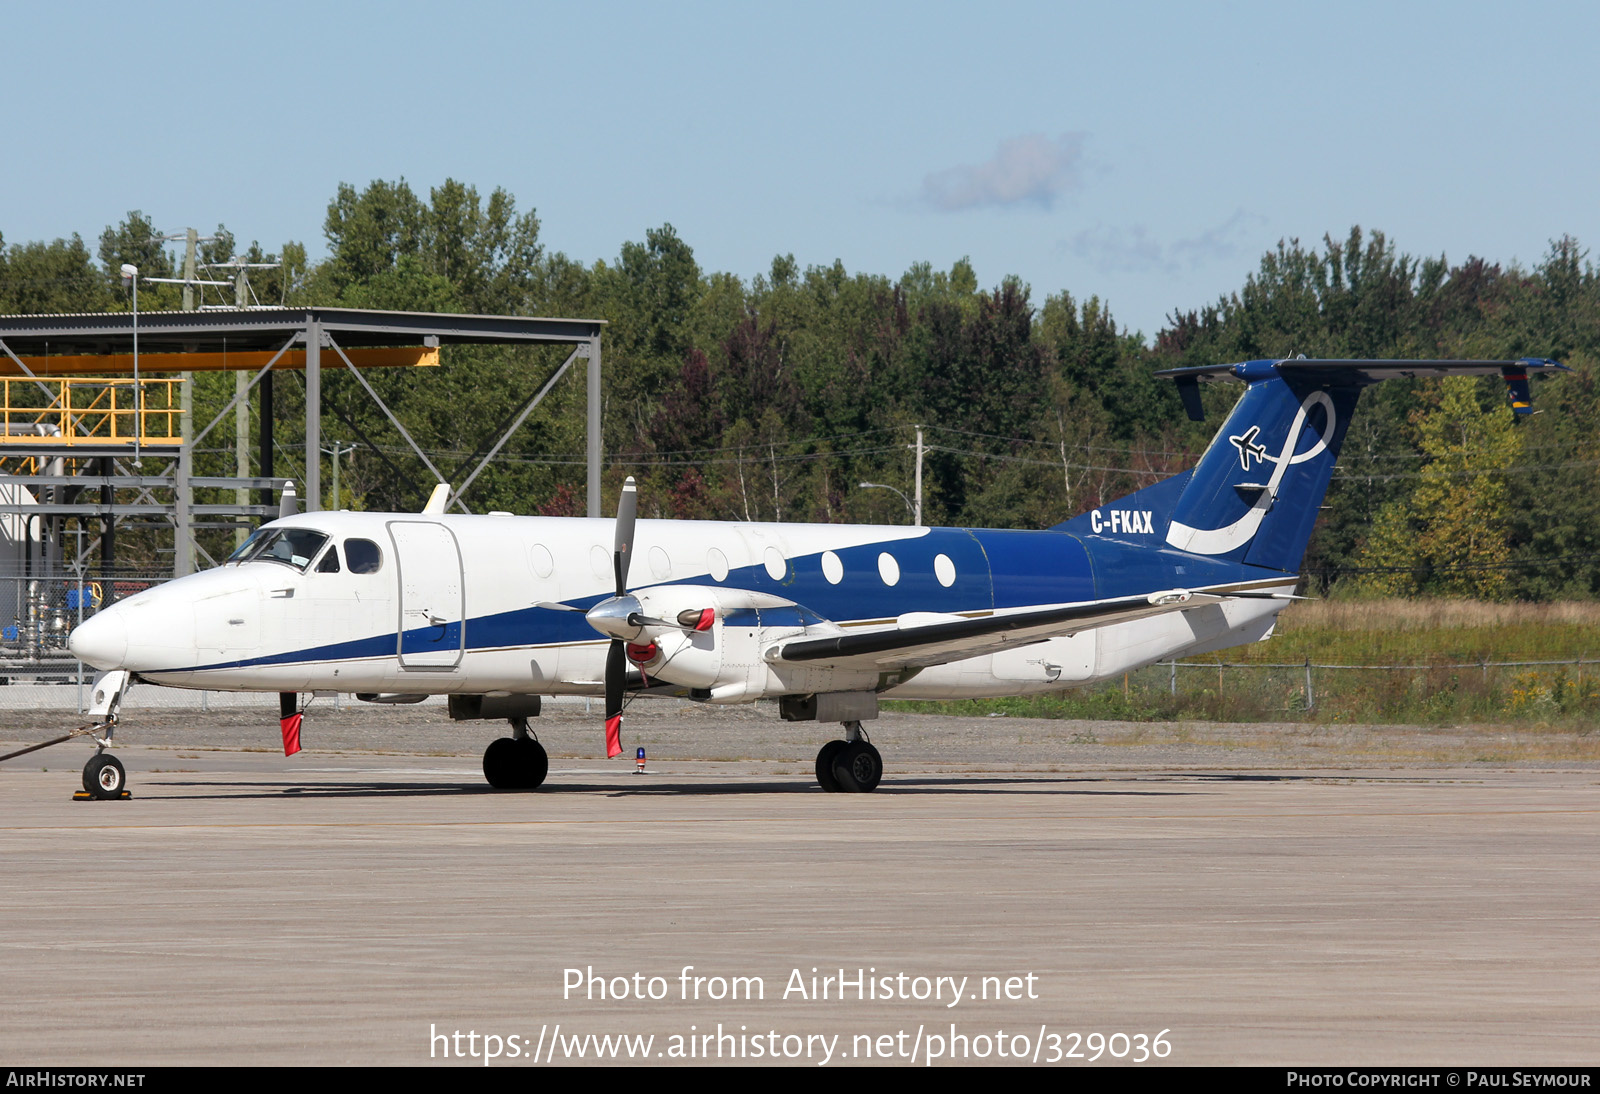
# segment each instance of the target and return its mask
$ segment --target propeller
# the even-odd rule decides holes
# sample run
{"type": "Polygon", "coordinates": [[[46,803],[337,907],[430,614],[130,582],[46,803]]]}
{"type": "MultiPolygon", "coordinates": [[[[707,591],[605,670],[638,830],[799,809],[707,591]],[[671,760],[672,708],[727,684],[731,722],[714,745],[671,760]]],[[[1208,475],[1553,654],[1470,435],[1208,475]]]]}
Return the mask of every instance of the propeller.
{"type": "MultiPolygon", "coordinates": [[[[628,666],[627,645],[640,643],[647,629],[666,629],[691,633],[709,629],[716,617],[712,608],[681,611],[676,620],[666,620],[644,615],[639,598],[627,592],[627,580],[632,556],[637,510],[637,485],[632,476],[625,480],[619,502],[615,533],[613,562],[615,579],[614,595],[592,607],[584,614],[590,625],[611,639],[607,653],[604,681],[605,699],[605,732],[608,759],[622,754],[620,735],[628,666]]],[[[535,606],[556,610],[579,610],[567,605],[541,601],[535,606]]]]}
{"type": "Polygon", "coordinates": [[[627,667],[625,643],[638,637],[643,627],[640,602],[626,591],[637,512],[637,485],[630,475],[625,481],[619,501],[615,532],[613,562],[615,578],[615,591],[613,597],[594,606],[585,616],[591,625],[611,638],[605,666],[605,734],[608,759],[622,754],[620,736],[627,667]]]}

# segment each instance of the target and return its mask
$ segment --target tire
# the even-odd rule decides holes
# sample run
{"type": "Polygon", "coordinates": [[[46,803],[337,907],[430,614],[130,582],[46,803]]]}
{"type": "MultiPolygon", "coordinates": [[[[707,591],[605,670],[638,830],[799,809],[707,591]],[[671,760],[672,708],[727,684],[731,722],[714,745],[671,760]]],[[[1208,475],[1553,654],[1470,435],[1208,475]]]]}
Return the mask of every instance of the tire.
{"type": "Polygon", "coordinates": [[[883,769],[881,755],[869,742],[859,740],[848,744],[833,758],[832,773],[841,790],[853,793],[869,793],[876,789],[881,779],[883,769]]]}
{"type": "Polygon", "coordinates": [[[518,776],[521,767],[518,743],[508,736],[494,740],[487,748],[483,758],[483,770],[486,779],[492,787],[498,790],[512,790],[520,788],[518,776]]]}
{"type": "Polygon", "coordinates": [[[517,753],[515,757],[518,788],[532,790],[543,784],[548,773],[549,762],[547,753],[540,742],[531,738],[526,738],[515,742],[517,753]]]}
{"type": "Polygon", "coordinates": [[[816,757],[815,770],[816,780],[825,792],[836,793],[841,791],[841,787],[834,775],[833,768],[834,761],[842,750],[848,747],[847,742],[837,739],[827,742],[820,750],[816,757]]]}
{"type": "Polygon", "coordinates": [[[114,756],[99,752],[86,763],[83,774],[84,787],[95,799],[106,800],[120,799],[126,785],[126,774],[123,765],[114,756]]]}

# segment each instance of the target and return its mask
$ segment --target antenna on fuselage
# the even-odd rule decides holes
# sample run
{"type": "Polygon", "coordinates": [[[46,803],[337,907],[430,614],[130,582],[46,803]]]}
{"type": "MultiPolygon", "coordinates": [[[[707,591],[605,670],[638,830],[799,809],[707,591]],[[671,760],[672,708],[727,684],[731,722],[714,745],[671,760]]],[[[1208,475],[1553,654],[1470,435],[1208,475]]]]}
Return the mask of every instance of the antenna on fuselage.
{"type": "Polygon", "coordinates": [[[434,488],[422,511],[422,515],[440,515],[444,514],[449,503],[451,491],[450,483],[440,482],[434,488]]]}

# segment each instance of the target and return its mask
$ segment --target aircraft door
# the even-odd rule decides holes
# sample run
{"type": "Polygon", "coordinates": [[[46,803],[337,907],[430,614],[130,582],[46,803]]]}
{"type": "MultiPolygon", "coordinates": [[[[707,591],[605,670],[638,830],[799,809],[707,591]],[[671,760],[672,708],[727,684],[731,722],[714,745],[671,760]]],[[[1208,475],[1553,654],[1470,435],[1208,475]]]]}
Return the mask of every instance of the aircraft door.
{"type": "Polygon", "coordinates": [[[462,658],[465,635],[463,586],[461,554],[454,534],[442,524],[422,521],[392,521],[388,523],[398,565],[399,609],[398,657],[401,670],[454,670],[462,658]]]}

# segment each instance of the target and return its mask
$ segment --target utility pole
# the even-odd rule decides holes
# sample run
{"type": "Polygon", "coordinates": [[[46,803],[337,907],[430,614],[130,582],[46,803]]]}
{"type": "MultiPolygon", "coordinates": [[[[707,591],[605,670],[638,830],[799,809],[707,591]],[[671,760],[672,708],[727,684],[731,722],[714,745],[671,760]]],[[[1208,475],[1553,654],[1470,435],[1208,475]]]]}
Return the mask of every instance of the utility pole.
{"type": "MultiPolygon", "coordinates": [[[[249,440],[249,384],[247,375],[243,370],[235,371],[236,400],[235,408],[236,458],[236,476],[241,479],[248,477],[250,471],[248,450],[249,440]]],[[[247,271],[242,268],[238,272],[235,287],[235,308],[243,310],[246,302],[246,285],[247,271]]],[[[235,503],[241,506],[249,503],[249,490],[239,487],[236,491],[235,503]]],[[[247,536],[247,528],[241,523],[235,534],[236,545],[242,546],[247,536]]]]}
{"type": "Polygon", "coordinates": [[[134,440],[134,467],[142,466],[142,434],[143,428],[142,401],[139,368],[138,329],[138,291],[139,269],[131,264],[125,263],[120,266],[121,275],[132,284],[132,340],[133,362],[134,440]]]}
{"type": "Polygon", "coordinates": [[[348,445],[342,445],[336,440],[331,448],[321,448],[321,452],[329,454],[332,458],[332,503],[328,508],[333,511],[338,511],[340,507],[340,467],[341,455],[353,452],[358,446],[353,443],[348,445]]]}
{"type": "MultiPolygon", "coordinates": [[[[180,495],[178,504],[180,516],[178,533],[175,544],[175,576],[193,573],[196,568],[196,554],[192,531],[188,518],[190,490],[187,484],[192,473],[193,455],[189,445],[193,432],[193,371],[181,372],[180,397],[180,446],[176,479],[180,495]]],[[[160,278],[146,278],[147,281],[182,284],[182,309],[187,313],[197,309],[195,289],[197,285],[218,285],[217,281],[200,281],[197,276],[198,243],[214,242],[218,237],[200,237],[196,228],[188,227],[180,233],[170,233],[157,238],[162,242],[184,240],[185,247],[182,279],[160,278]]]]}
{"type": "MultiPolygon", "coordinates": [[[[193,371],[180,373],[180,462],[185,491],[193,466],[193,455],[189,446],[193,433],[193,371]]],[[[199,239],[197,229],[190,227],[185,230],[185,255],[183,271],[184,278],[182,308],[186,313],[195,310],[194,282],[196,273],[197,246],[199,239]]],[[[196,552],[192,527],[186,518],[175,545],[175,571],[179,574],[190,574],[196,571],[196,552]]],[[[187,506],[187,499],[180,499],[180,504],[187,506]]]]}
{"type": "MultiPolygon", "coordinates": [[[[240,479],[250,477],[249,446],[249,378],[244,371],[235,371],[235,475],[240,479]]],[[[234,310],[248,310],[255,306],[249,280],[250,269],[278,269],[282,263],[249,263],[236,256],[227,261],[206,264],[208,271],[233,270],[234,310]]],[[[272,424],[270,417],[272,376],[270,372],[259,381],[262,416],[262,475],[266,476],[270,461],[272,424]]],[[[242,506],[249,503],[249,490],[238,487],[235,492],[235,504],[242,506]]],[[[235,532],[236,545],[243,545],[248,529],[241,524],[235,532]]],[[[264,491],[264,504],[271,504],[270,491],[264,491]]],[[[229,282],[201,282],[226,287],[229,282]]]]}
{"type": "Polygon", "coordinates": [[[917,428],[917,454],[915,484],[915,515],[914,524],[919,527],[923,524],[922,514],[923,510],[922,496],[923,498],[922,478],[924,445],[923,444],[923,430],[920,424],[917,428]]]}

